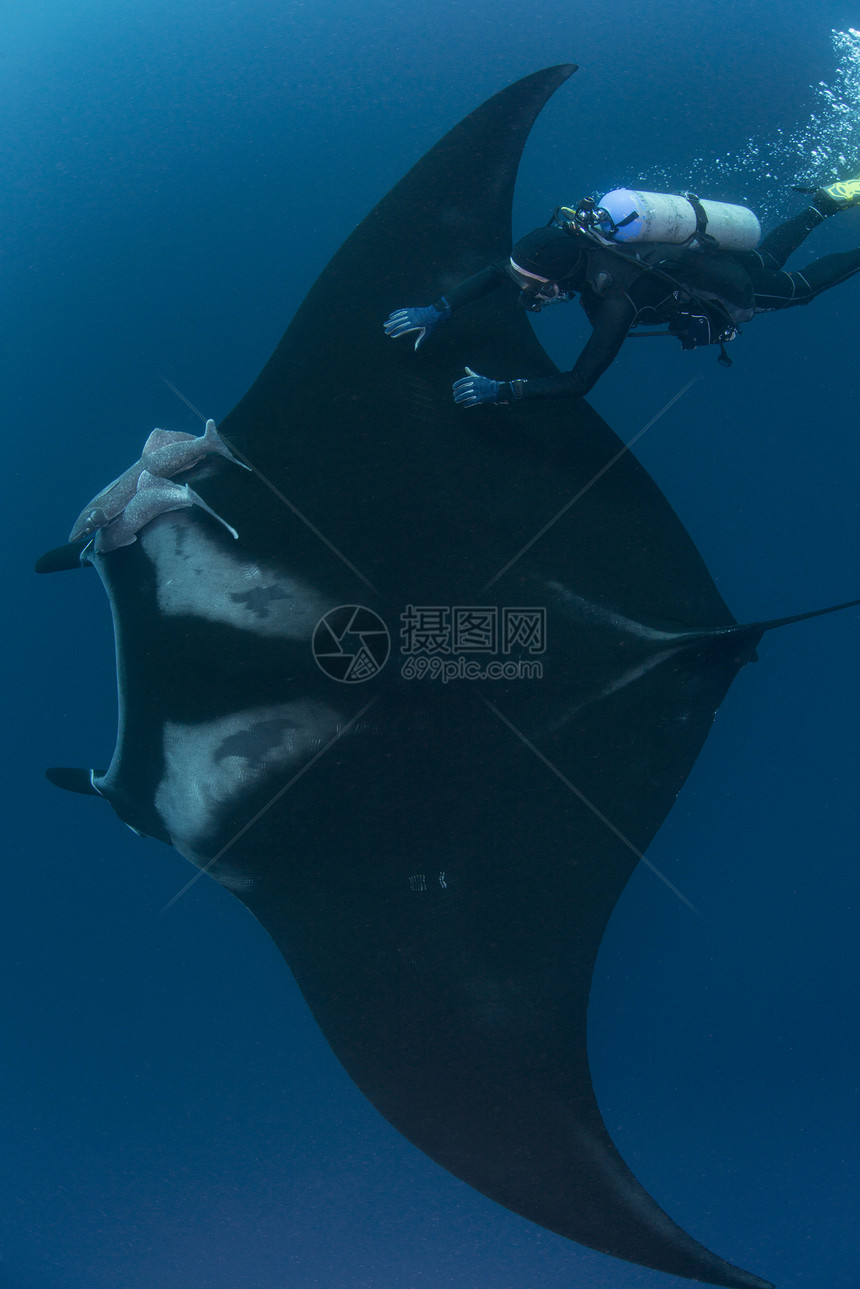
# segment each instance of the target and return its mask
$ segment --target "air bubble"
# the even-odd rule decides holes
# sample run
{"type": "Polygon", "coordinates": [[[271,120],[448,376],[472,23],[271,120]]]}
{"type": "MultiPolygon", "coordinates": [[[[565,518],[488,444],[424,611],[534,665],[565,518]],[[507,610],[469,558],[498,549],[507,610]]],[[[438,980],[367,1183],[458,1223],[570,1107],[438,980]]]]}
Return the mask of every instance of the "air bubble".
{"type": "Polygon", "coordinates": [[[845,31],[832,30],[831,39],[836,66],[831,84],[823,80],[810,88],[814,100],[808,118],[792,127],[777,127],[771,137],[750,138],[744,146],[708,162],[698,157],[690,163],[686,175],[656,167],[642,175],[641,187],[675,191],[691,186],[700,194],[727,201],[737,200],[753,176],[768,180],[768,192],[760,194],[755,209],[765,223],[786,217],[785,196],[794,186],[814,188],[860,174],[860,30],[849,28],[845,31]]]}

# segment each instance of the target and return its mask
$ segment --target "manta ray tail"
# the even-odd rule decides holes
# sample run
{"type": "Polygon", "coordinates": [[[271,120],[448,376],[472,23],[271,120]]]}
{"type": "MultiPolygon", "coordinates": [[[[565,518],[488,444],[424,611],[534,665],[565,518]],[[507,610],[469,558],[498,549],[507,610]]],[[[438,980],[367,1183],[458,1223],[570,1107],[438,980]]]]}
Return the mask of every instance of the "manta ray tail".
{"type": "Polygon", "coordinates": [[[733,624],[728,626],[710,629],[705,632],[689,633],[697,638],[715,638],[734,637],[755,638],[756,643],[765,632],[803,621],[823,616],[860,606],[860,598],[833,605],[792,615],[749,623],[733,624]]]}
{"type": "Polygon", "coordinates": [[[757,630],[762,632],[793,624],[802,621],[826,615],[854,607],[860,606],[860,598],[826,607],[780,618],[772,619],[752,624],[748,629],[757,630]]]}

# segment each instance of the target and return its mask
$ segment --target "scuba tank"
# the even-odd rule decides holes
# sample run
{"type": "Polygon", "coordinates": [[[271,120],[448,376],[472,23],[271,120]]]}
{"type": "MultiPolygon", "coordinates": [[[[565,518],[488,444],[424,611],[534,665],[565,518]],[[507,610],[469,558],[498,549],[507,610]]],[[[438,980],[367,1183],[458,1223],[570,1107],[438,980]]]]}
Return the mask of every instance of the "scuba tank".
{"type": "Polygon", "coordinates": [[[708,200],[701,201],[693,194],[678,195],[660,194],[628,189],[618,189],[606,194],[599,202],[592,216],[595,231],[616,243],[665,243],[679,245],[696,240],[715,249],[740,251],[753,250],[761,238],[761,229],[757,216],[746,207],[708,200]]]}

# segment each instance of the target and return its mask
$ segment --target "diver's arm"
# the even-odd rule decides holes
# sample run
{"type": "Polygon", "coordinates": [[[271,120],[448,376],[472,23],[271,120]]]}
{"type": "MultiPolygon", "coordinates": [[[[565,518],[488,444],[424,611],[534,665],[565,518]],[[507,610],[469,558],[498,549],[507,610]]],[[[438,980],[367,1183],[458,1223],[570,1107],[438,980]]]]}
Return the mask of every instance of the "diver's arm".
{"type": "Polygon", "coordinates": [[[626,296],[602,300],[590,314],[593,330],[572,371],[548,377],[499,381],[478,374],[467,367],[465,376],[454,383],[452,392],[456,403],[466,408],[487,404],[513,404],[522,400],[581,397],[588,393],[616,356],[635,317],[635,308],[626,296]]]}
{"type": "Polygon", "coordinates": [[[416,351],[432,333],[440,323],[450,317],[453,311],[482,297],[510,280],[500,265],[491,264],[450,289],[447,294],[428,306],[409,306],[393,311],[384,325],[385,334],[394,340],[417,331],[414,347],[416,351]]]}
{"type": "Polygon", "coordinates": [[[438,310],[445,302],[452,312],[490,293],[504,284],[510,284],[511,279],[500,264],[492,263],[447,291],[442,299],[435,302],[435,306],[438,310]]]}
{"type": "Polygon", "coordinates": [[[548,377],[509,382],[513,397],[507,400],[513,402],[519,399],[543,399],[586,395],[615,359],[635,317],[635,308],[626,295],[602,299],[591,316],[593,331],[571,371],[548,377]]]}

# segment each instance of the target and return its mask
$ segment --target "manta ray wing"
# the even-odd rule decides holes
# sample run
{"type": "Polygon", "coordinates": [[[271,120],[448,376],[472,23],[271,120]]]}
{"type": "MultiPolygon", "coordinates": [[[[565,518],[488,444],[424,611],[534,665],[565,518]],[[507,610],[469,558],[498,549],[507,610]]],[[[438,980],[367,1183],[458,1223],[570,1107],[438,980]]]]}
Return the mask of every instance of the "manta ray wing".
{"type": "MultiPolygon", "coordinates": [[[[540,71],[502,91],[452,130],[363,221],[321,275],[265,369],[219,430],[253,472],[215,460],[196,489],[240,535],[237,542],[198,510],[161,513],[131,545],[93,558],[110,597],[117,637],[121,722],[113,762],[91,785],[135,829],[169,842],[237,894],[277,942],[336,1054],[359,1087],[399,1130],[457,1176],[532,1221],[609,1254],[691,1279],[752,1289],[766,1283],[718,1258],[679,1228],[640,1186],[611,1143],[594,1098],[586,1051],[586,1011],[594,959],[618,896],[689,774],[725,693],[765,627],[737,628],[686,531],[651,479],[583,400],[467,412],[452,405],[449,387],[466,363],[497,377],[545,375],[554,369],[504,290],[455,316],[418,353],[383,337],[382,319],[399,304],[429,300],[511,246],[511,202],[520,153],[539,110],[575,68],[540,71]],[[471,661],[486,661],[487,640],[517,672],[433,682],[410,635],[419,610],[433,609],[444,662],[454,610],[486,632],[471,661]],[[349,683],[348,669],[362,662],[364,682],[349,683]]],[[[46,556],[45,570],[77,566],[77,547],[46,556]]],[[[83,790],[74,772],[55,772],[55,781],[83,790]]]]}

